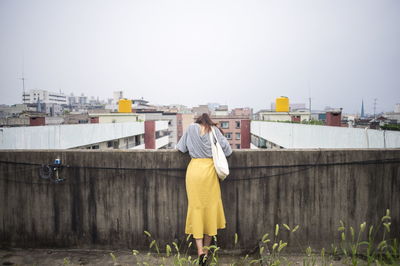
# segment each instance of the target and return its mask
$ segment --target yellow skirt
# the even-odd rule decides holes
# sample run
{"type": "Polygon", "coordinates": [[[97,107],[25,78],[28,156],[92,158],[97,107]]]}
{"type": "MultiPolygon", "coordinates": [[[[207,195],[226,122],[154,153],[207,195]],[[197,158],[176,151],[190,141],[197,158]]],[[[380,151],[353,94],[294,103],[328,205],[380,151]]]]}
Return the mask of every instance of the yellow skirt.
{"type": "Polygon", "coordinates": [[[226,224],[222,201],[219,181],[214,166],[212,158],[192,158],[188,166],[186,174],[186,188],[188,200],[188,206],[185,231],[186,234],[192,234],[195,239],[203,238],[204,233],[211,236],[217,235],[217,229],[225,228],[226,224]]]}

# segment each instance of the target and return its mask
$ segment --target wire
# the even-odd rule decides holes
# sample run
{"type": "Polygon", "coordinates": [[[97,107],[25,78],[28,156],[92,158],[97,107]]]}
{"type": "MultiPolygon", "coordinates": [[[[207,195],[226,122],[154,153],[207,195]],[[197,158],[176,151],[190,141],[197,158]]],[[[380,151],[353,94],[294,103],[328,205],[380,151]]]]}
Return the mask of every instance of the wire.
{"type": "MultiPolygon", "coordinates": [[[[386,159],[368,160],[344,162],[321,163],[317,165],[313,164],[304,164],[282,165],[271,165],[249,166],[234,166],[228,167],[232,170],[255,169],[259,169],[263,168],[267,169],[280,168],[292,168],[312,166],[326,166],[349,165],[360,165],[396,163],[400,163],[400,158],[390,158],[386,159]]],[[[186,168],[145,168],[113,167],[91,166],[82,166],[64,165],[60,165],[60,168],[65,168],[88,169],[111,170],[136,171],[134,170],[141,171],[186,171],[186,168]]],[[[31,165],[42,166],[42,164],[36,163],[17,162],[9,161],[4,161],[0,160],[0,163],[8,164],[27,165],[31,165]]]]}
{"type": "MultiPolygon", "coordinates": [[[[293,174],[309,170],[309,169],[317,167],[324,167],[342,165],[360,165],[385,164],[400,163],[400,158],[393,158],[373,160],[369,160],[345,162],[319,163],[322,154],[321,149],[315,162],[316,163],[306,164],[282,165],[246,166],[242,166],[230,167],[231,170],[240,170],[263,169],[297,168],[303,168],[301,169],[276,174],[256,176],[241,178],[234,177],[234,175],[224,181],[225,182],[229,182],[249,180],[256,180],[293,174]]],[[[89,169],[108,170],[131,171],[167,171],[165,172],[174,171],[186,171],[186,168],[136,168],[114,167],[81,166],[60,165],[60,168],[75,169],[89,169]]],[[[43,167],[43,164],[24,162],[17,162],[0,160],[0,163],[6,164],[38,166],[43,167]]],[[[0,178],[1,180],[19,183],[32,184],[48,184],[48,182],[28,182],[4,178],[0,178]]],[[[172,178],[185,178],[185,175],[170,175],[166,173],[162,175],[164,176],[172,178]]],[[[83,183],[85,182],[73,182],[73,184],[83,183]]],[[[55,184],[66,184],[65,182],[55,184]]],[[[26,170],[32,170],[31,168],[26,170]]]]}

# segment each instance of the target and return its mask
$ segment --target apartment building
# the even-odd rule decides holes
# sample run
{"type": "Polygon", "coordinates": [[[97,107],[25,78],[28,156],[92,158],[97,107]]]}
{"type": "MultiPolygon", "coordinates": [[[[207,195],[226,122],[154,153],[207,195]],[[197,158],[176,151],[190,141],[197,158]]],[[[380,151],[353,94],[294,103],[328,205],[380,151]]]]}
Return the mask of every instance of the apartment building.
{"type": "Polygon", "coordinates": [[[156,111],[150,110],[143,109],[139,110],[134,110],[136,111],[135,113],[142,115],[146,121],[152,120],[163,121],[167,121],[168,123],[168,129],[166,134],[168,134],[169,138],[169,140],[167,148],[171,149],[174,148],[177,143],[178,140],[177,135],[178,131],[177,122],[177,113],[172,113],[160,111],[156,111]]]}
{"type": "Polygon", "coordinates": [[[228,141],[233,149],[246,149],[250,148],[250,119],[246,116],[237,116],[230,115],[226,116],[212,116],[211,118],[214,122],[218,123],[228,141]]]}
{"type": "Polygon", "coordinates": [[[26,104],[31,104],[41,102],[39,103],[52,104],[58,104],[62,105],[63,104],[67,105],[68,103],[67,97],[66,95],[62,93],[50,92],[46,90],[30,90],[29,92],[25,92],[23,95],[23,103],[26,104]]]}
{"type": "Polygon", "coordinates": [[[177,140],[179,141],[189,126],[191,124],[195,121],[194,120],[195,115],[192,113],[178,113],[177,116],[177,140]]]}

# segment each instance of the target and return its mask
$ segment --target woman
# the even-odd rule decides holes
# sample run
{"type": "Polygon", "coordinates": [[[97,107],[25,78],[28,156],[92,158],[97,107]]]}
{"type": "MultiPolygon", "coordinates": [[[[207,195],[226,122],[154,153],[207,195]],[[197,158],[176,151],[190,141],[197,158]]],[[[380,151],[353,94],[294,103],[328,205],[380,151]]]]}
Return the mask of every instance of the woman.
{"type": "Polygon", "coordinates": [[[226,156],[231,154],[232,150],[227,140],[216,126],[207,113],[203,113],[196,121],[195,123],[191,124],[176,146],[177,149],[182,152],[188,152],[192,159],[188,166],[186,174],[186,188],[188,200],[188,206],[185,231],[186,234],[192,234],[196,241],[197,248],[200,264],[204,259],[208,251],[203,249],[204,246],[210,246],[212,236],[217,235],[217,229],[225,228],[226,222],[221,197],[219,181],[214,166],[212,157],[211,144],[209,135],[212,126],[213,127],[219,142],[226,156]]]}

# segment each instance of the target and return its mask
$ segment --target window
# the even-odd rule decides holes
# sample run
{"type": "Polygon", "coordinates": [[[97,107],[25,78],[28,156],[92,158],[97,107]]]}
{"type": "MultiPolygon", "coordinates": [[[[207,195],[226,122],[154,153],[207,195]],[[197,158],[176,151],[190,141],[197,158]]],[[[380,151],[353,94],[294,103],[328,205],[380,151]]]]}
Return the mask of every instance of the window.
{"type": "Polygon", "coordinates": [[[140,135],[136,135],[138,136],[135,136],[135,146],[140,145],[141,144],[140,135]]]}
{"type": "Polygon", "coordinates": [[[240,144],[236,144],[236,148],[239,149],[240,149],[240,144]]]}
{"type": "Polygon", "coordinates": [[[232,139],[232,133],[228,132],[229,133],[225,133],[225,137],[229,140],[232,139]]]}
{"type": "Polygon", "coordinates": [[[241,136],[241,133],[236,133],[236,140],[240,140],[241,136]]]}
{"type": "Polygon", "coordinates": [[[240,121],[236,121],[235,124],[236,124],[236,128],[240,128],[240,121]]]}
{"type": "Polygon", "coordinates": [[[221,124],[221,128],[225,128],[225,129],[229,128],[229,122],[227,121],[221,121],[220,124],[221,124]]]}
{"type": "Polygon", "coordinates": [[[114,142],[113,140],[113,147],[114,149],[118,149],[119,147],[119,140],[115,140],[114,142]]]}
{"type": "Polygon", "coordinates": [[[113,141],[109,141],[108,140],[107,145],[108,148],[113,147],[113,141]]]}

